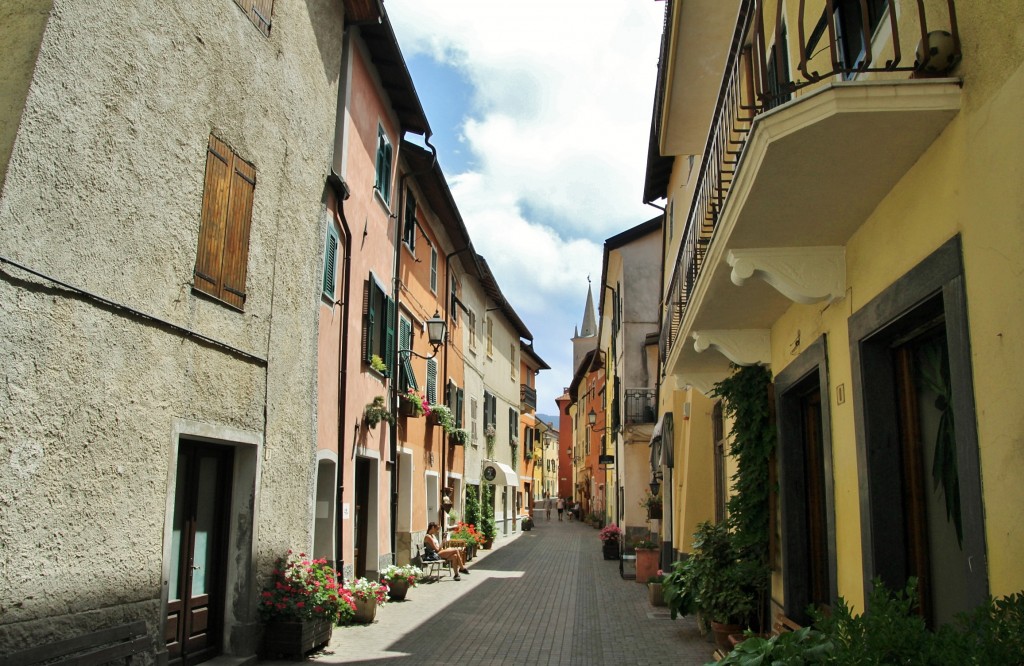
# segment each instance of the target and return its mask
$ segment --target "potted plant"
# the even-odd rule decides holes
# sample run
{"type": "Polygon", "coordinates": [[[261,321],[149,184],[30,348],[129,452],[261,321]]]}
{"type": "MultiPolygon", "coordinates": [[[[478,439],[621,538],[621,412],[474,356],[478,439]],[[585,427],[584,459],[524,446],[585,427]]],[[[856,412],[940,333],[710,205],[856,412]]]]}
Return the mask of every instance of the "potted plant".
{"type": "Polygon", "coordinates": [[[483,433],[485,438],[487,457],[493,457],[496,434],[496,428],[494,422],[486,425],[483,433]]]}
{"type": "Polygon", "coordinates": [[[645,491],[645,496],[640,502],[640,506],[646,508],[648,515],[648,519],[653,520],[662,518],[662,497],[660,493],[654,495],[649,491],[645,491]]]}
{"type": "Polygon", "coordinates": [[[462,428],[454,428],[449,433],[449,441],[456,445],[465,445],[469,440],[469,432],[462,428]]]}
{"type": "Polygon", "coordinates": [[[693,592],[694,584],[694,566],[693,557],[684,560],[673,562],[671,571],[665,575],[661,583],[663,598],[670,611],[673,620],[678,616],[684,616],[692,614],[697,611],[696,603],[693,592]]]}
{"type": "Polygon", "coordinates": [[[599,532],[599,538],[602,542],[602,551],[605,560],[618,560],[620,556],[620,542],[623,532],[616,523],[610,523],[599,532]]]}
{"type": "Polygon", "coordinates": [[[384,396],[376,396],[371,403],[367,404],[364,410],[364,423],[371,428],[375,428],[379,423],[383,421],[393,425],[395,422],[395,416],[388,410],[384,396]]]}
{"type": "Polygon", "coordinates": [[[380,356],[376,355],[372,355],[370,361],[370,365],[372,369],[381,374],[387,377],[388,373],[388,369],[386,364],[380,356]]]}
{"type": "Polygon", "coordinates": [[[652,606],[657,606],[662,607],[666,605],[663,593],[663,586],[666,575],[662,569],[658,569],[655,575],[648,578],[647,584],[648,588],[649,600],[652,606]]]}
{"type": "Polygon", "coordinates": [[[429,415],[430,409],[429,404],[424,396],[410,388],[400,399],[400,413],[404,416],[417,417],[429,415]]]}
{"type": "Polygon", "coordinates": [[[451,410],[448,406],[441,404],[431,404],[429,407],[429,413],[431,417],[431,422],[435,423],[443,428],[446,433],[451,433],[455,428],[455,421],[454,416],[451,410]]]}
{"type": "Polygon", "coordinates": [[[418,581],[423,575],[423,571],[419,568],[413,565],[406,565],[400,566],[394,565],[390,565],[381,572],[381,580],[388,588],[388,597],[392,600],[404,600],[409,589],[416,586],[418,581]]]}
{"type": "Polygon", "coordinates": [[[278,558],[259,600],[259,613],[264,622],[264,650],[269,655],[288,655],[299,658],[314,648],[328,642],[334,625],[339,618],[347,619],[354,611],[354,602],[347,590],[337,584],[336,573],[324,559],[312,559],[304,553],[296,554],[290,549],[285,557],[278,558]]]}
{"type": "Polygon", "coordinates": [[[731,648],[728,638],[729,634],[740,633],[749,623],[756,610],[758,595],[758,581],[764,580],[763,563],[743,559],[735,543],[730,528],[724,523],[716,524],[705,522],[700,524],[695,534],[694,551],[690,558],[690,583],[697,610],[710,622],[717,644],[727,653],[731,648]]]}
{"type": "Polygon", "coordinates": [[[493,490],[493,486],[485,486],[483,494],[481,529],[484,539],[481,545],[484,550],[489,550],[493,544],[493,541],[497,534],[497,529],[494,517],[494,509],[492,496],[493,490]]]}
{"type": "Polygon", "coordinates": [[[449,539],[458,539],[464,541],[466,550],[465,552],[467,561],[471,560],[475,555],[476,548],[483,544],[484,536],[476,529],[474,524],[463,522],[458,522],[455,528],[449,534],[449,539]]]}
{"type": "Polygon", "coordinates": [[[345,588],[350,594],[355,606],[353,621],[364,624],[373,623],[377,607],[386,604],[388,592],[388,585],[362,578],[348,580],[345,584],[345,588]]]}
{"type": "Polygon", "coordinates": [[[641,539],[634,544],[636,556],[636,582],[646,584],[650,578],[656,575],[656,571],[660,570],[659,565],[659,547],[657,543],[648,539],[641,539]]]}

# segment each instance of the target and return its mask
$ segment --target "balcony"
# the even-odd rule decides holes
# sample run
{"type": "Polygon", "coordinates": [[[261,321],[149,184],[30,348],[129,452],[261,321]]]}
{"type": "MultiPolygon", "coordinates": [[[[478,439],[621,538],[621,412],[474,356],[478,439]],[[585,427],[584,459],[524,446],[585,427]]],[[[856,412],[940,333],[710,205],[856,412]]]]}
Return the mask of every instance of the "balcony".
{"type": "Polygon", "coordinates": [[[625,389],[625,422],[626,426],[656,423],[657,418],[656,394],[654,389],[643,388],[625,389]]]}
{"type": "MultiPolygon", "coordinates": [[[[812,0],[793,4],[784,18],[780,2],[753,0],[742,4],[695,183],[693,197],[667,292],[659,349],[667,372],[700,379],[725,376],[730,361],[745,362],[732,356],[699,353],[698,348],[725,347],[712,336],[701,342],[700,333],[755,333],[756,342],[794,302],[815,303],[841,297],[845,283],[844,245],[936,139],[960,109],[960,80],[949,78],[927,78],[913,56],[921,40],[944,39],[952,63],[960,56],[954,1],[927,3],[933,15],[926,15],[925,3],[902,0],[812,0]],[[861,18],[844,32],[842,22],[852,10],[861,18]],[[936,29],[950,32],[948,37],[928,37],[936,29]],[[796,36],[787,34],[786,25],[798,27],[796,36]],[[696,344],[679,344],[697,336],[696,344]]],[[[671,86],[686,86],[686,80],[672,80],[671,86]]]]}
{"type": "Polygon", "coordinates": [[[520,390],[520,412],[532,411],[536,411],[537,403],[537,394],[535,388],[529,386],[521,383],[520,390]]]}

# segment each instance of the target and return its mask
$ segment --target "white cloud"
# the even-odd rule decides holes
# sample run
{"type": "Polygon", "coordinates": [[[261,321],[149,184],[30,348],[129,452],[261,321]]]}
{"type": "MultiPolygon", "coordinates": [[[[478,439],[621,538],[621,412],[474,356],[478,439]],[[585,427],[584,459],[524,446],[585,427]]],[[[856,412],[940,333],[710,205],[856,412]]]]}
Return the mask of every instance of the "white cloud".
{"type": "Polygon", "coordinates": [[[447,174],[456,200],[478,250],[487,258],[504,293],[534,334],[538,351],[553,368],[541,374],[542,412],[554,413],[552,400],[571,379],[571,334],[581,321],[588,273],[595,283],[600,279],[602,241],[657,214],[641,201],[664,3],[647,0],[521,0],[513,3],[488,0],[387,0],[386,7],[407,60],[422,53],[459,70],[474,90],[472,99],[451,99],[466,120],[458,132],[462,149],[472,155],[473,173],[447,174]]]}

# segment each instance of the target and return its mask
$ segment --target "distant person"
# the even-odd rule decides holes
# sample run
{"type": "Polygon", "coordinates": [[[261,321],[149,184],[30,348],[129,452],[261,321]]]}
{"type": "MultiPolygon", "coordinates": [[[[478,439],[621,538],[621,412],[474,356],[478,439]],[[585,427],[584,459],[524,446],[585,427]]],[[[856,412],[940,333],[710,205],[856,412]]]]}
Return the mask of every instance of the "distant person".
{"type": "Polygon", "coordinates": [[[552,505],[552,499],[548,495],[544,501],[545,505],[546,521],[550,521],[551,517],[552,505]]]}
{"type": "Polygon", "coordinates": [[[556,509],[557,508],[558,521],[563,521],[563,515],[565,508],[565,502],[563,498],[559,497],[557,501],[556,509]]]}
{"type": "Polygon", "coordinates": [[[436,536],[439,532],[439,525],[435,522],[430,522],[424,542],[425,555],[424,560],[428,561],[438,557],[447,561],[454,572],[454,580],[461,581],[460,574],[468,574],[469,572],[465,566],[465,562],[463,558],[462,549],[458,548],[441,548],[436,536]]]}
{"type": "Polygon", "coordinates": [[[579,501],[577,499],[574,503],[570,511],[571,514],[574,514],[576,520],[582,520],[580,515],[581,509],[579,501]]]}

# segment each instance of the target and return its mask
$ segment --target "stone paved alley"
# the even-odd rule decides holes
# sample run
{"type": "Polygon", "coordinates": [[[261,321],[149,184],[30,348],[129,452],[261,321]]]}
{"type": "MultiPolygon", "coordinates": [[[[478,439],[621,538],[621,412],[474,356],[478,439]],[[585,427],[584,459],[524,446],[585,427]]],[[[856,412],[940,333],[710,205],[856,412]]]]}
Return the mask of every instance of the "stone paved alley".
{"type": "MultiPolygon", "coordinates": [[[[621,578],[617,561],[603,561],[597,531],[579,522],[540,521],[533,530],[500,542],[501,546],[472,561],[469,566],[472,573],[457,583],[449,577],[413,588],[404,602],[392,602],[379,609],[372,625],[336,628],[329,647],[311,658],[315,664],[452,664],[547,664],[551,665],[702,664],[711,660],[713,645],[700,636],[692,618],[670,619],[667,609],[649,605],[646,586],[621,578]]],[[[295,664],[276,660],[265,664],[295,664]]]]}

